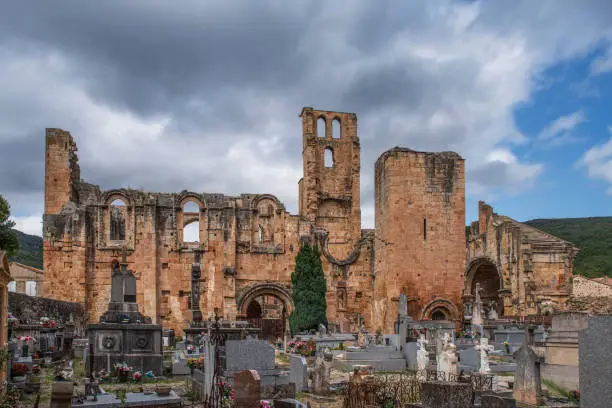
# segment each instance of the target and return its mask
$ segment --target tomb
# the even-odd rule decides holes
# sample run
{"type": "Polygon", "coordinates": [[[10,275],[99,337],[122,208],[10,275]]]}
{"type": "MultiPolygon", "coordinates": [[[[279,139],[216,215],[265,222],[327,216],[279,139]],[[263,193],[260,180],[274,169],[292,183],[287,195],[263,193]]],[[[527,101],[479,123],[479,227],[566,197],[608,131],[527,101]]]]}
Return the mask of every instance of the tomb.
{"type": "Polygon", "coordinates": [[[97,372],[103,369],[111,371],[115,364],[124,362],[143,372],[151,371],[157,375],[162,375],[162,326],[151,323],[151,319],[142,315],[138,310],[138,305],[136,301],[136,278],[131,270],[127,270],[126,251],[124,248],[121,263],[114,261],[111,279],[111,297],[107,312],[102,315],[98,324],[88,324],[88,331],[90,350],[88,361],[88,373],[97,372]]]}

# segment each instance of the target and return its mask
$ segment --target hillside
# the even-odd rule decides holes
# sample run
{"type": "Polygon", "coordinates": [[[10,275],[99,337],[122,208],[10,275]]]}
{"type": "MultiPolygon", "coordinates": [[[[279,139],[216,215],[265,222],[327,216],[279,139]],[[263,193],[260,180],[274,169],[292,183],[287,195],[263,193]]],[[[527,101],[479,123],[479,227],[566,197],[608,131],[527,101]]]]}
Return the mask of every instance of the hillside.
{"type": "Polygon", "coordinates": [[[570,242],[581,249],[575,261],[574,273],[589,277],[612,276],[612,217],[595,217],[589,218],[547,219],[535,219],[524,223],[570,242]]]}
{"type": "Polygon", "coordinates": [[[43,265],[43,242],[42,237],[26,234],[17,230],[14,230],[18,236],[20,248],[16,255],[10,258],[10,261],[18,262],[35,268],[42,269],[43,265]]]}

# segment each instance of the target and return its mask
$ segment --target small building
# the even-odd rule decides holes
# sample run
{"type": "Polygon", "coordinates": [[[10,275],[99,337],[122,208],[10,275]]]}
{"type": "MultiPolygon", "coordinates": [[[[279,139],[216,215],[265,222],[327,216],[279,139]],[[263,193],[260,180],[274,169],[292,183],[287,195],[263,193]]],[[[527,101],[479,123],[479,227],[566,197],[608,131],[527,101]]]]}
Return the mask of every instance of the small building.
{"type": "Polygon", "coordinates": [[[42,293],[43,271],[39,269],[16,262],[9,262],[12,277],[14,281],[9,286],[9,291],[24,294],[31,296],[38,296],[42,293]]]}
{"type": "MultiPolygon", "coordinates": [[[[7,255],[4,251],[0,250],[0,347],[7,347],[8,341],[8,286],[12,279],[10,266],[7,255]]],[[[6,370],[0,368],[0,381],[6,380],[6,370]]]]}
{"type": "Polygon", "coordinates": [[[577,298],[586,297],[612,297],[612,280],[608,277],[595,278],[591,279],[582,276],[576,275],[573,280],[572,296],[577,298]]]}

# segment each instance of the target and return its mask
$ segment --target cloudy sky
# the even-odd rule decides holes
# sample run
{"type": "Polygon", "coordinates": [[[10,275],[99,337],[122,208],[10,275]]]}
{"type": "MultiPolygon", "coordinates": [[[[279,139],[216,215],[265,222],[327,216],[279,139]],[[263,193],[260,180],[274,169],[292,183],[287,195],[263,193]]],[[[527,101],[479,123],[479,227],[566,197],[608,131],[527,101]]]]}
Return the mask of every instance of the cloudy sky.
{"type": "Polygon", "coordinates": [[[467,222],[476,218],[478,199],[489,201],[498,212],[522,220],[540,217],[569,217],[610,215],[612,196],[612,121],[609,117],[612,95],[612,4],[609,0],[467,1],[274,0],[190,1],[129,0],[33,2],[24,0],[0,2],[0,192],[8,198],[20,230],[40,235],[43,206],[44,128],[57,127],[70,130],[77,142],[83,178],[106,188],[129,187],[155,191],[190,190],[231,194],[269,192],[277,195],[293,213],[297,211],[297,182],[301,175],[301,126],[298,114],[303,106],[353,112],[359,117],[362,158],[363,227],[373,226],[373,163],[381,152],[397,145],[428,151],[455,150],[467,159],[467,222]]]}

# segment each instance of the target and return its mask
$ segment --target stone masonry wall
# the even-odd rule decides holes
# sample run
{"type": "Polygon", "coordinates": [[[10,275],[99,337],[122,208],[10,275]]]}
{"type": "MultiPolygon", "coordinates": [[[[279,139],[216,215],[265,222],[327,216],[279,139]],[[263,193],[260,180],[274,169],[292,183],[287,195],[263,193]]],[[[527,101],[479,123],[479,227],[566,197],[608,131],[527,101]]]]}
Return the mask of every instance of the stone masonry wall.
{"type": "Polygon", "coordinates": [[[395,147],[383,154],[376,163],[375,184],[376,249],[373,316],[379,316],[385,332],[392,330],[397,311],[399,296],[404,290],[407,296],[409,313],[413,319],[427,319],[434,310],[440,310],[449,320],[460,319],[460,296],[465,265],[465,184],[463,159],[455,153],[424,153],[395,147]]]}
{"type": "MultiPolygon", "coordinates": [[[[464,293],[464,301],[469,302],[473,297],[474,284],[480,279],[479,269],[484,266],[494,269],[497,278],[500,310],[504,314],[510,316],[541,314],[564,310],[571,292],[573,267],[573,261],[578,251],[572,244],[516,221],[508,217],[494,213],[492,207],[481,201],[479,205],[479,220],[472,223],[467,242],[467,263],[464,293]]],[[[486,282],[481,282],[481,287],[486,286],[486,282]]]]}
{"type": "Polygon", "coordinates": [[[78,303],[60,301],[46,298],[29,296],[19,293],[9,292],[8,299],[8,310],[17,318],[25,322],[29,321],[34,323],[38,323],[41,317],[47,317],[58,322],[69,322],[71,318],[77,326],[84,327],[84,309],[82,305],[78,303]]]}
{"type": "MultiPolygon", "coordinates": [[[[303,238],[324,247],[322,259],[327,281],[328,321],[355,329],[358,322],[368,323],[371,295],[373,248],[371,235],[361,230],[359,187],[360,158],[355,114],[321,111],[305,108],[303,117],[305,174],[300,184],[300,215],[290,215],[278,198],[268,194],[244,194],[232,197],[223,195],[190,192],[170,193],[152,193],[127,189],[102,191],[98,186],[79,180],[76,144],[68,132],[57,129],[47,129],[45,212],[43,230],[45,283],[43,296],[84,304],[90,322],[96,322],[105,311],[110,297],[111,263],[120,258],[122,249],[126,247],[128,266],[137,276],[137,300],[141,311],[155,321],[180,333],[190,320],[191,268],[196,248],[203,250],[200,289],[200,307],[205,317],[214,313],[232,319],[245,314],[247,305],[239,303],[239,294],[272,282],[289,287],[296,256],[303,238]],[[330,128],[334,118],[341,122],[341,137],[313,135],[313,119],[326,116],[330,128]],[[185,242],[183,228],[193,222],[198,222],[198,242],[185,242]],[[334,148],[335,167],[324,168],[323,157],[325,148],[334,148]],[[198,210],[183,210],[188,202],[197,204],[198,210]],[[117,207],[116,200],[121,200],[124,205],[117,207]]],[[[264,295],[282,295],[273,291],[264,295]]]]}

